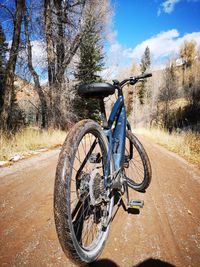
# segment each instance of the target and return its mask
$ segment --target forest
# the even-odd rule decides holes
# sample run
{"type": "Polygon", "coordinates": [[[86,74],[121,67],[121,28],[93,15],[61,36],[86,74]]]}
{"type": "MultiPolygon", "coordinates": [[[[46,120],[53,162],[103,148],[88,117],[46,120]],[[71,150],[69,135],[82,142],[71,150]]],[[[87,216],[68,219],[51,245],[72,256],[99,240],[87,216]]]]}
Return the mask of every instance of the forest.
{"type": "MultiPolygon", "coordinates": [[[[77,88],[78,84],[106,81],[111,83],[109,75],[102,77],[102,72],[105,68],[105,49],[109,41],[110,27],[114,11],[110,1],[102,0],[98,1],[92,0],[45,0],[41,1],[23,0],[1,1],[0,8],[1,15],[0,26],[0,129],[2,136],[14,136],[23,129],[34,126],[38,129],[50,129],[67,130],[79,120],[85,118],[91,118],[98,121],[100,120],[99,104],[97,100],[84,99],[77,95],[77,88]]],[[[155,68],[152,63],[151,49],[147,45],[140,62],[133,62],[130,66],[119,69],[118,80],[146,72],[153,72],[153,79],[144,80],[134,88],[130,86],[125,93],[125,100],[129,120],[134,127],[138,126],[163,129],[170,133],[174,132],[179,133],[189,130],[197,135],[200,129],[200,49],[194,40],[182,42],[178,55],[169,59],[159,68],[155,68]]],[[[111,109],[115,98],[111,97],[106,103],[107,110],[111,109]]]]}
{"type": "MultiPolygon", "coordinates": [[[[178,55],[168,61],[162,69],[153,70],[153,80],[142,82],[136,90],[130,87],[127,98],[127,104],[128,112],[133,120],[135,116],[134,124],[142,123],[146,126],[159,126],[169,131],[176,130],[180,131],[189,129],[194,131],[199,132],[200,104],[200,50],[195,41],[191,40],[182,44],[178,55]]],[[[130,73],[134,72],[139,73],[143,72],[151,68],[151,59],[150,50],[147,46],[140,64],[134,64],[124,71],[130,73]]]]}
{"type": "Polygon", "coordinates": [[[75,85],[79,83],[88,82],[93,82],[101,79],[96,73],[101,71],[103,66],[103,44],[105,41],[106,29],[111,10],[108,1],[49,1],[30,1],[18,0],[16,1],[8,1],[0,5],[1,11],[1,17],[4,28],[0,24],[0,44],[1,48],[0,52],[1,84],[1,130],[14,132],[25,125],[29,125],[37,122],[40,128],[58,128],[67,129],[69,124],[77,119],[78,113],[73,110],[80,100],[75,101],[76,90],[75,85]],[[28,81],[33,85],[37,100],[23,108],[19,104],[17,100],[17,96],[20,85],[19,78],[28,81]],[[5,36],[5,30],[12,40],[7,44],[5,36]],[[43,86],[41,80],[46,75],[47,83],[43,86]],[[31,113],[30,108],[36,114],[34,119],[34,113],[31,117],[31,113]],[[30,118],[26,118],[28,113],[30,118]],[[34,55],[38,53],[39,51],[40,55],[34,55]]]}

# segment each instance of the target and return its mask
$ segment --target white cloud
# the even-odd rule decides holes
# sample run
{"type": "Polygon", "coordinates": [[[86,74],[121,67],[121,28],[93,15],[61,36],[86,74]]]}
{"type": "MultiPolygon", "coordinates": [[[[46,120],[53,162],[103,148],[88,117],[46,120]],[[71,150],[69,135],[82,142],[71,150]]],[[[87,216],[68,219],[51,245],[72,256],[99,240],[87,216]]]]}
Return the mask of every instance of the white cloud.
{"type": "Polygon", "coordinates": [[[33,66],[36,67],[45,68],[47,65],[47,60],[46,45],[45,43],[41,41],[36,40],[31,42],[32,48],[33,62],[33,66]]]}
{"type": "Polygon", "coordinates": [[[113,43],[114,42],[116,38],[118,33],[116,32],[118,31],[109,31],[106,36],[107,39],[109,43],[113,43]]]}
{"type": "MultiPolygon", "coordinates": [[[[33,40],[35,41],[31,41],[32,53],[32,63],[35,70],[38,74],[40,77],[40,81],[44,83],[47,75],[47,57],[46,46],[45,42],[44,42],[40,40],[33,40]]],[[[32,79],[32,77],[27,67],[28,58],[27,51],[25,46],[21,47],[21,48],[19,52],[18,59],[18,63],[16,71],[16,73],[22,77],[23,77],[28,80],[32,79]]]]}
{"type": "Polygon", "coordinates": [[[126,50],[125,49],[121,44],[116,41],[115,42],[111,44],[108,52],[106,62],[109,66],[113,66],[118,67],[116,66],[120,65],[122,58],[125,58],[125,55],[124,54],[126,50]]]}
{"type": "MultiPolygon", "coordinates": [[[[37,68],[41,69],[41,70],[46,68],[47,66],[47,57],[46,46],[45,42],[43,42],[39,40],[33,40],[35,41],[31,41],[32,53],[32,61],[33,67],[37,69],[37,68]]],[[[19,59],[27,61],[27,51],[24,49],[23,49],[19,51],[19,59]]]]}
{"type": "Polygon", "coordinates": [[[159,68],[163,67],[168,60],[174,57],[177,57],[181,46],[185,41],[190,41],[194,40],[199,47],[200,45],[200,32],[194,32],[186,34],[181,36],[177,29],[172,29],[167,31],[158,33],[158,34],[150,38],[145,40],[139,44],[135,47],[131,48],[127,48],[122,45],[116,41],[111,45],[109,50],[107,54],[107,59],[105,60],[107,64],[107,68],[101,73],[107,79],[111,79],[117,76],[120,70],[133,62],[140,62],[142,56],[147,46],[150,48],[152,59],[152,68],[159,68]]]}
{"type": "Polygon", "coordinates": [[[164,12],[169,14],[170,13],[174,10],[175,5],[179,2],[181,1],[179,0],[168,0],[162,3],[162,7],[164,12]]]}
{"type": "Polygon", "coordinates": [[[109,80],[111,81],[111,80],[116,78],[118,74],[119,69],[118,66],[113,65],[113,66],[108,67],[101,71],[100,75],[104,78],[102,79],[109,80]]]}
{"type": "MultiPolygon", "coordinates": [[[[170,14],[171,13],[174,11],[175,5],[181,1],[184,1],[182,0],[166,0],[162,3],[161,4],[158,10],[157,15],[159,16],[162,12],[170,14]]],[[[185,0],[188,2],[197,2],[200,0],[185,0]]]]}
{"type": "Polygon", "coordinates": [[[193,40],[198,44],[196,45],[200,45],[200,32],[195,32],[188,34],[183,35],[181,38],[179,33],[176,29],[174,29],[164,32],[162,32],[144,41],[132,49],[128,49],[123,53],[132,58],[136,60],[140,60],[140,59],[143,54],[146,47],[148,46],[150,49],[153,59],[154,62],[158,61],[162,61],[162,59],[167,58],[169,58],[178,54],[180,47],[183,43],[185,41],[189,41],[193,40]]]}

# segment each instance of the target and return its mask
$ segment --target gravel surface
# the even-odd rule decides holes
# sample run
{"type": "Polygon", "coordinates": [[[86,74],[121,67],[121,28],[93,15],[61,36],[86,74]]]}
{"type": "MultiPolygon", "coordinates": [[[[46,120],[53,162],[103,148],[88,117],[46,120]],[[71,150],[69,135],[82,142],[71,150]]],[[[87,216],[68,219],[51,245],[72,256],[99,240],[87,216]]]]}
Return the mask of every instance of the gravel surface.
{"type": "MultiPolygon", "coordinates": [[[[145,205],[139,214],[127,213],[121,205],[118,210],[111,226],[110,234],[101,257],[90,266],[111,266],[115,267],[152,266],[200,266],[200,170],[175,154],[142,138],[143,143],[146,148],[151,161],[153,172],[152,182],[146,193],[129,192],[133,199],[144,199],[145,205]]],[[[0,208],[1,212],[0,223],[0,266],[65,266],[70,267],[75,265],[69,261],[63,253],[56,236],[53,214],[53,193],[54,179],[59,150],[52,150],[21,161],[10,167],[0,168],[0,208]]]]}

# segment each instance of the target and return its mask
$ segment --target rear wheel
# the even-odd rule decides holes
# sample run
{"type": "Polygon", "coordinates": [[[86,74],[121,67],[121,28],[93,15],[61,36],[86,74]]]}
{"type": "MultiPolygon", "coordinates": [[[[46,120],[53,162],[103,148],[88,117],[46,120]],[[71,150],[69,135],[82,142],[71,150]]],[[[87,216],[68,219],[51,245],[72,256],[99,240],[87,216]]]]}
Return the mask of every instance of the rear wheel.
{"type": "Polygon", "coordinates": [[[151,181],[152,174],[150,162],[146,152],[143,146],[137,138],[131,131],[127,130],[126,132],[126,136],[125,157],[125,168],[124,168],[128,186],[138,191],[143,191],[148,188],[149,185],[151,181]]]}
{"type": "Polygon", "coordinates": [[[112,214],[113,203],[114,203],[113,197],[109,196],[106,201],[102,196],[106,194],[104,187],[104,179],[105,167],[107,162],[108,144],[107,140],[100,126],[92,120],[83,120],[75,125],[75,126],[69,133],[63,146],[59,159],[56,174],[54,197],[54,211],[56,228],[59,240],[63,250],[71,259],[77,263],[88,263],[93,261],[98,257],[102,250],[108,235],[109,228],[109,224],[112,214]]]}

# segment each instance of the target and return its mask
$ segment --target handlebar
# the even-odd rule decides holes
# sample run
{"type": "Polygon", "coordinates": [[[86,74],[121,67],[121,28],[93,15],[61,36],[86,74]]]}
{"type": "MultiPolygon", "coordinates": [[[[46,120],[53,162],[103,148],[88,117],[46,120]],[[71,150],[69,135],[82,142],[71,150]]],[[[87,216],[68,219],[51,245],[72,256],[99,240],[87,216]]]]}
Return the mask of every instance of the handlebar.
{"type": "Polygon", "coordinates": [[[152,73],[145,73],[147,74],[142,74],[138,76],[135,77],[135,79],[142,79],[150,77],[152,77],[152,73]]]}
{"type": "Polygon", "coordinates": [[[126,79],[120,82],[116,80],[113,80],[114,85],[118,85],[117,86],[119,85],[121,87],[125,86],[125,84],[129,82],[132,86],[133,85],[136,84],[139,80],[147,78],[152,77],[152,73],[144,73],[146,74],[142,74],[134,77],[130,77],[129,79],[126,79]]]}

